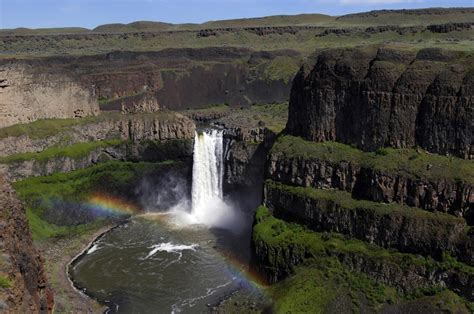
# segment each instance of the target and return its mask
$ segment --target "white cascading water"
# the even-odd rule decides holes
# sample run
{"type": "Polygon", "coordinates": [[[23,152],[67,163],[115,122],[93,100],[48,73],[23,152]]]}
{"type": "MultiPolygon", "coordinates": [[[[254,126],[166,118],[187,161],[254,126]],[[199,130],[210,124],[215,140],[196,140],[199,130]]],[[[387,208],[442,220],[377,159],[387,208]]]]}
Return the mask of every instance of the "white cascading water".
{"type": "Polygon", "coordinates": [[[210,130],[201,134],[195,133],[195,139],[193,157],[192,197],[192,205],[191,214],[200,220],[208,218],[209,209],[219,203],[223,204],[223,191],[222,186],[224,165],[223,164],[223,131],[217,130],[210,130]]]}
{"type": "Polygon", "coordinates": [[[178,225],[183,225],[203,224],[212,227],[224,228],[236,232],[241,232],[241,226],[243,222],[243,218],[242,214],[224,201],[223,188],[224,158],[223,131],[219,130],[207,130],[200,134],[196,133],[195,137],[193,157],[192,189],[191,194],[191,210],[186,206],[187,202],[180,204],[169,211],[175,215],[174,222],[178,225]]]}

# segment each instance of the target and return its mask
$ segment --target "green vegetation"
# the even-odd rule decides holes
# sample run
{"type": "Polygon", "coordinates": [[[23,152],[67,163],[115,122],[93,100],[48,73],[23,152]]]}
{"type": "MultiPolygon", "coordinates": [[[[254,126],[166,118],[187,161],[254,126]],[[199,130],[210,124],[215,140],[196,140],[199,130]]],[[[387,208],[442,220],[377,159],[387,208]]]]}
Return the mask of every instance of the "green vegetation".
{"type": "Polygon", "coordinates": [[[100,148],[123,145],[124,141],[122,140],[117,139],[113,140],[108,140],[73,144],[73,145],[62,147],[56,146],[48,148],[40,152],[35,153],[33,152],[25,153],[21,153],[4,157],[0,157],[0,163],[10,163],[21,162],[29,160],[35,160],[41,162],[45,162],[50,159],[54,158],[67,157],[74,159],[85,157],[91,152],[96,149],[100,148]]]}
{"type": "Polygon", "coordinates": [[[6,276],[0,275],[0,288],[8,288],[12,286],[11,282],[6,276]]]}
{"type": "Polygon", "coordinates": [[[458,158],[431,154],[418,149],[404,149],[384,148],[374,152],[365,152],[351,146],[335,142],[324,142],[318,143],[304,140],[303,138],[286,135],[279,138],[272,149],[272,154],[281,153],[288,158],[299,158],[321,160],[332,163],[335,165],[345,161],[364,167],[391,173],[400,173],[407,176],[415,178],[424,178],[436,180],[440,180],[461,181],[470,184],[474,184],[474,162],[458,158]]]}
{"type": "Polygon", "coordinates": [[[37,139],[44,138],[64,132],[65,131],[72,131],[74,126],[81,126],[108,120],[118,120],[123,116],[119,113],[103,113],[97,116],[89,116],[81,118],[57,119],[50,119],[38,120],[30,123],[22,124],[18,124],[0,129],[0,138],[13,137],[17,137],[22,135],[26,135],[32,139],[37,139]]]}
{"type": "Polygon", "coordinates": [[[27,208],[26,213],[27,218],[30,229],[32,233],[33,240],[41,242],[51,238],[55,238],[73,235],[79,235],[92,230],[95,230],[107,223],[105,219],[99,219],[91,223],[75,225],[76,226],[60,226],[50,223],[43,219],[31,208],[27,208]]]}
{"type": "Polygon", "coordinates": [[[53,237],[82,233],[97,228],[107,222],[102,220],[94,221],[86,224],[70,225],[57,225],[47,221],[44,216],[47,211],[56,207],[58,203],[82,204],[87,202],[90,196],[97,193],[101,193],[109,195],[115,195],[126,199],[134,190],[134,186],[148,173],[182,165],[178,162],[167,161],[162,163],[138,163],[111,161],[87,168],[66,173],[56,173],[50,176],[40,177],[32,177],[12,184],[25,205],[30,226],[34,240],[41,241],[53,237]]]}
{"type": "Polygon", "coordinates": [[[305,198],[329,202],[347,210],[363,209],[368,210],[372,210],[374,214],[383,215],[402,215],[408,217],[417,217],[429,220],[457,223],[464,224],[464,219],[448,214],[440,212],[430,212],[419,208],[403,205],[396,203],[389,203],[387,204],[364,200],[357,200],[353,198],[349,192],[332,189],[328,190],[319,189],[308,187],[291,186],[282,184],[271,180],[266,180],[265,185],[271,188],[277,189],[283,192],[296,195],[305,198]]]}
{"type": "Polygon", "coordinates": [[[338,303],[340,312],[359,312],[359,304],[367,299],[369,307],[373,309],[380,309],[382,305],[395,303],[400,297],[395,289],[378,283],[363,274],[351,271],[346,268],[335,258],[328,258],[326,259],[321,259],[320,262],[312,267],[296,267],[294,275],[271,288],[271,295],[275,301],[274,308],[276,313],[334,313],[333,307],[338,303]],[[342,311],[341,306],[345,308],[342,311]]]}
{"type": "Polygon", "coordinates": [[[90,55],[120,50],[129,51],[154,51],[170,48],[198,48],[228,46],[251,48],[258,50],[294,49],[310,55],[314,50],[335,47],[363,47],[373,45],[381,45],[409,49],[418,49],[428,47],[435,47],[453,50],[473,51],[472,28],[446,33],[433,33],[424,29],[425,25],[454,22],[469,22],[473,20],[473,10],[452,9],[434,13],[432,8],[428,12],[416,11],[387,11],[371,12],[335,17],[318,14],[306,14],[291,16],[274,16],[259,18],[212,21],[201,24],[170,24],[157,22],[141,21],[128,24],[116,24],[102,25],[95,30],[61,29],[30,30],[26,29],[2,30],[0,35],[25,34],[64,34],[59,36],[36,36],[24,37],[19,40],[7,40],[0,43],[0,49],[3,57],[14,57],[61,55],[90,55]],[[294,33],[270,33],[263,36],[248,28],[269,26],[316,26],[317,28],[301,29],[294,33]],[[400,32],[394,29],[381,32],[365,32],[366,27],[385,26],[383,25],[417,26],[417,28],[400,32]],[[200,29],[230,28],[234,28],[230,31],[219,32],[217,36],[202,37],[197,35],[200,29]],[[326,35],[321,37],[314,36],[324,32],[328,28],[344,29],[347,33],[326,35]],[[105,31],[107,35],[97,34],[105,31]],[[73,35],[82,31],[82,35],[73,35]]]}
{"type": "Polygon", "coordinates": [[[291,81],[297,72],[301,65],[297,59],[288,56],[286,57],[278,57],[273,60],[267,64],[263,64],[263,78],[270,81],[282,80],[287,83],[291,81]]]}
{"type": "MultiPolygon", "coordinates": [[[[275,306],[278,313],[286,313],[287,311],[320,313],[325,311],[338,298],[349,296],[353,305],[357,307],[361,295],[365,296],[370,307],[377,308],[384,304],[391,304],[404,299],[411,299],[421,297],[424,293],[439,292],[443,288],[438,286],[426,287],[420,286],[419,290],[404,295],[392,288],[377,282],[363,274],[356,271],[351,271],[340,262],[342,256],[353,257],[359,257],[375,265],[379,264],[391,268],[398,268],[400,272],[411,269],[416,265],[431,270],[456,270],[470,274],[474,274],[474,268],[458,262],[448,256],[441,262],[436,261],[429,257],[425,257],[388,250],[358,240],[348,239],[339,234],[331,233],[317,233],[309,230],[300,225],[277,219],[270,213],[266,207],[262,206],[256,210],[252,241],[256,247],[257,254],[265,255],[263,259],[268,261],[267,269],[274,271],[282,271],[296,274],[270,288],[276,302],[275,306]],[[295,265],[293,261],[300,261],[301,266],[295,265]]],[[[469,304],[456,294],[453,302],[464,307],[469,304]]],[[[441,293],[453,295],[450,291],[441,293]]]]}
{"type": "Polygon", "coordinates": [[[136,21],[128,24],[118,23],[106,24],[98,26],[92,30],[80,27],[46,28],[32,29],[26,28],[6,29],[0,30],[0,35],[36,35],[69,34],[79,33],[83,34],[92,33],[120,33],[143,32],[153,32],[183,30],[193,30],[221,28],[263,27],[296,25],[305,26],[309,25],[318,26],[357,26],[380,25],[402,25],[406,26],[419,25],[426,25],[436,23],[446,23],[454,21],[465,22],[472,21],[474,13],[468,9],[421,9],[419,10],[398,10],[380,11],[360,13],[344,15],[339,17],[319,14],[279,15],[249,18],[209,21],[199,24],[192,23],[178,24],[174,24],[155,21],[136,21]],[[440,10],[444,12],[435,12],[440,10]]]}

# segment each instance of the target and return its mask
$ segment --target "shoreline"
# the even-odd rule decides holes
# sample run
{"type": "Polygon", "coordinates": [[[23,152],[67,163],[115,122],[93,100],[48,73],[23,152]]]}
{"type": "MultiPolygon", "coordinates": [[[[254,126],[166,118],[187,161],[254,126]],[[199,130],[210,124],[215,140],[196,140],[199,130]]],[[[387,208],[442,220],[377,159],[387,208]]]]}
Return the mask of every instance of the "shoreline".
{"type": "Polygon", "coordinates": [[[110,232],[124,224],[128,222],[129,218],[112,225],[99,229],[97,233],[95,233],[93,239],[89,241],[89,243],[78,253],[73,257],[65,267],[66,275],[71,287],[79,294],[83,297],[88,299],[101,306],[103,309],[101,313],[107,312],[107,310],[110,310],[110,307],[100,301],[92,295],[89,294],[75,284],[75,283],[71,278],[69,274],[70,267],[74,267],[74,266],[79,260],[82,256],[86,255],[89,249],[96,243],[106,235],[110,232]]]}
{"type": "Polygon", "coordinates": [[[55,302],[53,311],[62,312],[103,313],[109,308],[98,301],[75,287],[74,283],[69,276],[69,269],[78,258],[87,252],[90,247],[103,236],[121,224],[118,224],[110,224],[83,234],[78,236],[71,236],[53,241],[46,242],[39,245],[45,260],[47,274],[54,293],[55,302]]]}

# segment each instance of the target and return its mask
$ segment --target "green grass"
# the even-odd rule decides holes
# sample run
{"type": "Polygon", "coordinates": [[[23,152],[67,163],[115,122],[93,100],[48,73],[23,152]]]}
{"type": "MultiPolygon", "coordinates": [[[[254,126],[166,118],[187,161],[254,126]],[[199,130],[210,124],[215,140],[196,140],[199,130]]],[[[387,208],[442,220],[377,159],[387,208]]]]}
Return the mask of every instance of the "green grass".
{"type": "Polygon", "coordinates": [[[263,78],[270,81],[282,80],[287,83],[290,82],[298,71],[301,65],[299,60],[288,56],[284,57],[277,57],[273,60],[268,63],[262,65],[263,69],[263,78]]]}
{"type": "MultiPolygon", "coordinates": [[[[422,25],[473,20],[472,12],[462,12],[457,9],[443,14],[407,14],[403,12],[380,12],[376,14],[354,15],[337,18],[318,14],[307,14],[292,16],[274,16],[261,18],[212,21],[201,24],[191,24],[171,25],[142,21],[129,24],[106,25],[101,29],[113,32],[104,36],[87,31],[79,38],[72,36],[37,36],[25,37],[20,40],[0,42],[0,49],[3,57],[16,57],[62,55],[91,55],[121,50],[128,51],[154,51],[170,48],[187,48],[224,47],[234,46],[264,50],[295,49],[309,55],[316,49],[340,47],[362,47],[372,45],[383,45],[397,47],[403,46],[409,49],[418,49],[428,47],[438,47],[453,50],[473,51],[472,30],[466,30],[440,34],[423,31],[401,35],[394,31],[372,34],[365,33],[364,29],[369,26],[386,25],[422,25]],[[319,29],[300,30],[297,34],[272,34],[261,36],[242,28],[261,26],[286,26],[289,25],[310,25],[322,27],[319,29]],[[196,32],[184,31],[171,33],[167,31],[180,30],[196,30],[204,28],[219,28],[221,27],[234,27],[233,31],[221,33],[217,36],[199,37],[196,32]],[[315,37],[319,32],[323,32],[325,28],[344,28],[358,31],[347,36],[334,35],[315,37]],[[156,32],[151,36],[142,36],[147,31],[156,32]]],[[[63,30],[26,30],[7,30],[12,33],[45,33],[50,34],[63,32],[63,30]]]]}
{"type": "Polygon", "coordinates": [[[77,226],[59,226],[48,222],[42,219],[31,207],[27,207],[26,212],[26,216],[28,220],[28,224],[30,228],[32,234],[33,240],[39,242],[44,241],[51,238],[74,235],[79,235],[88,231],[97,229],[101,226],[105,225],[107,221],[100,219],[92,223],[76,225],[77,226]]]}
{"type": "Polygon", "coordinates": [[[21,162],[31,160],[35,160],[41,162],[45,162],[51,159],[55,158],[66,157],[76,159],[87,156],[91,152],[96,149],[114,146],[118,146],[124,144],[124,140],[116,139],[114,140],[108,140],[91,142],[79,143],[74,144],[69,146],[62,147],[54,146],[46,149],[40,152],[34,153],[36,152],[21,153],[4,157],[0,157],[0,163],[10,163],[21,162]]]}
{"type": "Polygon", "coordinates": [[[98,35],[78,40],[61,37],[37,37],[25,38],[19,41],[0,43],[0,50],[4,52],[0,57],[9,57],[13,55],[18,58],[32,56],[71,55],[94,55],[118,50],[131,51],[156,51],[171,48],[177,48],[238,47],[254,49],[260,51],[271,51],[285,49],[297,50],[307,56],[319,49],[352,47],[382,46],[416,50],[428,47],[435,47],[468,52],[473,50],[472,30],[467,30],[442,34],[423,32],[401,35],[394,31],[372,34],[366,34],[363,30],[347,36],[331,35],[317,38],[318,30],[301,30],[296,34],[285,33],[260,36],[252,32],[241,29],[230,32],[223,32],[217,36],[205,37],[197,37],[195,32],[156,33],[154,37],[144,36],[140,33],[136,33],[125,36],[121,34],[109,34],[105,36],[98,35]]]}
{"type": "Polygon", "coordinates": [[[341,303],[341,299],[345,297],[349,299],[350,303],[344,307],[344,312],[359,311],[358,305],[361,294],[367,298],[369,307],[376,310],[381,308],[383,304],[394,303],[400,299],[399,293],[395,289],[376,282],[363,274],[346,269],[336,258],[327,258],[320,260],[318,264],[311,267],[296,267],[294,275],[275,285],[271,289],[271,294],[275,302],[274,307],[275,313],[325,313],[332,312],[331,303],[341,303]]]}
{"type": "Polygon", "coordinates": [[[336,165],[342,162],[349,162],[359,166],[372,168],[378,170],[390,173],[399,174],[414,178],[423,178],[435,180],[444,180],[465,182],[469,184],[474,184],[474,162],[454,157],[452,157],[430,154],[421,150],[409,149],[402,149],[386,148],[380,149],[376,152],[364,152],[356,148],[345,144],[334,142],[324,142],[318,143],[304,140],[303,138],[286,135],[280,137],[273,147],[271,153],[276,154],[281,153],[287,158],[299,158],[321,160],[332,163],[336,165]],[[431,168],[427,167],[431,164],[431,168]]]}
{"type": "Polygon", "coordinates": [[[166,161],[162,163],[138,163],[110,161],[87,168],[66,173],[56,173],[50,176],[40,177],[32,177],[12,184],[16,191],[19,198],[25,204],[27,216],[34,240],[41,241],[54,237],[78,234],[97,228],[106,222],[101,220],[81,225],[55,225],[45,220],[43,216],[45,211],[55,207],[55,199],[76,204],[87,202],[90,196],[97,193],[103,193],[124,198],[129,194],[145,174],[156,170],[182,166],[181,162],[166,161]]]}
{"type": "Polygon", "coordinates": [[[12,285],[11,281],[5,276],[1,275],[0,276],[0,288],[10,288],[12,285]]]}
{"type": "MultiPolygon", "coordinates": [[[[470,274],[474,274],[474,268],[458,261],[448,255],[444,257],[443,261],[439,262],[430,257],[426,257],[392,251],[355,239],[347,239],[343,235],[335,233],[320,233],[314,232],[301,225],[294,223],[288,223],[273,216],[266,207],[262,206],[257,209],[255,216],[255,223],[253,231],[253,242],[257,243],[261,242],[275,250],[272,251],[277,253],[281,250],[291,247],[293,256],[299,255],[305,257],[316,258],[327,254],[334,255],[339,252],[355,254],[378,260],[383,260],[388,264],[396,264],[401,266],[416,265],[423,265],[429,269],[437,269],[446,270],[453,269],[465,272],[470,274]]],[[[276,254],[269,259],[274,261],[275,266],[287,264],[283,255],[276,254]]]]}
{"type": "Polygon", "coordinates": [[[450,222],[454,223],[465,224],[464,219],[448,214],[440,212],[431,212],[414,207],[410,207],[405,205],[394,203],[385,204],[364,200],[354,200],[349,192],[342,191],[333,189],[329,190],[319,189],[308,187],[291,186],[270,180],[265,181],[266,186],[279,190],[286,193],[297,195],[301,197],[330,202],[338,205],[342,208],[349,210],[362,209],[367,209],[372,210],[374,214],[383,215],[387,214],[392,215],[396,214],[408,217],[416,217],[428,220],[450,222]]]}
{"type": "MultiPolygon", "coordinates": [[[[474,274],[474,268],[459,262],[447,255],[442,262],[436,261],[429,257],[425,257],[388,250],[358,240],[348,239],[339,234],[331,233],[319,233],[311,231],[300,225],[283,221],[274,217],[265,206],[261,206],[256,210],[252,239],[258,255],[264,254],[269,268],[284,270],[295,275],[271,287],[271,291],[276,302],[276,313],[297,312],[324,312],[327,306],[339,296],[346,294],[351,296],[353,302],[358,302],[357,293],[362,293],[367,299],[371,307],[379,308],[383,303],[393,303],[403,298],[407,300],[422,297],[424,293],[441,291],[443,287],[422,287],[418,290],[405,295],[398,292],[393,288],[376,282],[365,275],[356,271],[352,271],[340,263],[337,257],[342,254],[350,256],[359,256],[367,260],[373,260],[388,266],[400,267],[400,271],[418,266],[422,266],[429,270],[456,270],[470,274],[474,274]],[[299,265],[289,265],[290,261],[300,261],[299,265]]],[[[455,303],[461,300],[461,306],[472,305],[456,295],[455,303]]]]}
{"type": "Polygon", "coordinates": [[[122,116],[118,113],[103,113],[97,116],[90,116],[81,118],[59,119],[45,119],[23,124],[18,124],[0,129],[0,139],[8,137],[17,137],[22,135],[26,135],[32,139],[40,139],[55,135],[64,131],[70,130],[75,126],[80,126],[100,122],[109,119],[118,119],[122,116]]]}

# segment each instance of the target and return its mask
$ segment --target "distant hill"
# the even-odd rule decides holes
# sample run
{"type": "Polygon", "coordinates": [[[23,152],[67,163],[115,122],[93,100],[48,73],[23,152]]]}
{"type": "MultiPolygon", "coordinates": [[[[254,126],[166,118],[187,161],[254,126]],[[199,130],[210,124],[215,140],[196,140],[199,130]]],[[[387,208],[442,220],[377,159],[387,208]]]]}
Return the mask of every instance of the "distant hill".
{"type": "Polygon", "coordinates": [[[4,29],[0,29],[0,35],[36,35],[57,34],[70,34],[87,33],[91,31],[87,28],[75,27],[65,27],[63,28],[42,28],[34,29],[26,28],[4,29]]]}
{"type": "Polygon", "coordinates": [[[386,24],[403,26],[436,24],[454,22],[474,22],[474,8],[428,8],[426,9],[398,10],[379,10],[367,12],[344,15],[336,18],[336,22],[340,24],[371,25],[382,25],[386,24]]]}
{"type": "Polygon", "coordinates": [[[174,26],[174,24],[166,23],[162,22],[146,21],[139,21],[126,24],[118,23],[101,25],[93,29],[92,32],[103,33],[109,33],[130,32],[156,31],[161,31],[168,30],[174,26]]]}
{"type": "Polygon", "coordinates": [[[321,14],[280,15],[263,17],[210,21],[199,24],[185,23],[187,24],[174,24],[162,22],[150,21],[139,21],[126,24],[118,23],[101,25],[91,30],[86,28],[75,27],[61,28],[50,28],[30,29],[26,28],[6,29],[0,29],[0,35],[36,35],[59,34],[96,33],[121,33],[144,32],[154,32],[184,30],[198,30],[203,29],[226,28],[264,27],[269,26],[300,26],[305,25],[335,27],[360,26],[373,25],[399,25],[403,26],[418,25],[426,25],[435,23],[462,22],[470,22],[474,21],[474,8],[431,8],[427,9],[403,10],[382,10],[351,14],[341,16],[337,17],[321,14]]]}

